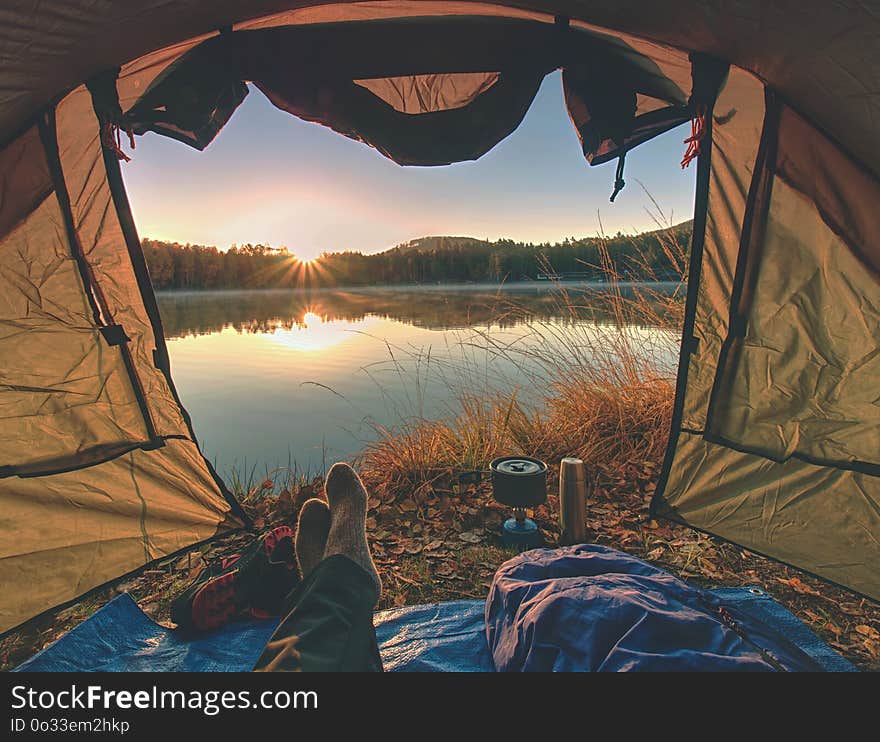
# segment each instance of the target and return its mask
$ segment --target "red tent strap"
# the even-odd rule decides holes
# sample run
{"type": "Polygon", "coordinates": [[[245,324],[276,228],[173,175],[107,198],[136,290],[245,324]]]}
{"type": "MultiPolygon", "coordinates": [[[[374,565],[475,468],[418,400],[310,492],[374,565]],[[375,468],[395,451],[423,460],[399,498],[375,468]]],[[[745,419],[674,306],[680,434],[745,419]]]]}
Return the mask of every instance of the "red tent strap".
{"type": "Polygon", "coordinates": [[[699,155],[701,142],[705,132],[707,109],[706,105],[700,104],[696,109],[695,115],[692,119],[692,132],[691,136],[683,141],[688,146],[681,162],[682,169],[687,168],[694,159],[699,155]]]}
{"type": "MultiPolygon", "coordinates": [[[[102,144],[114,153],[118,159],[128,162],[132,159],[122,150],[121,143],[121,127],[117,124],[112,122],[108,122],[103,125],[101,133],[101,138],[102,144]]],[[[125,130],[128,136],[131,149],[135,149],[135,143],[133,131],[130,128],[125,130]]]]}

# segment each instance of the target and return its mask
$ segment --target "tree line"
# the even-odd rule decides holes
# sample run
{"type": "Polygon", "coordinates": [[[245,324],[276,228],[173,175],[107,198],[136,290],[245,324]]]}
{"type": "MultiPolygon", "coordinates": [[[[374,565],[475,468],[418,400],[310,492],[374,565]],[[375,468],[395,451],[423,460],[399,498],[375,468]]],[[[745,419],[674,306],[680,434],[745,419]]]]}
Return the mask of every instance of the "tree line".
{"type": "Polygon", "coordinates": [[[612,274],[623,280],[680,280],[683,270],[682,257],[690,240],[691,221],[670,228],[637,234],[598,238],[569,238],[557,243],[528,243],[505,239],[489,241],[465,237],[424,237],[373,255],[350,251],[324,253],[316,261],[302,262],[286,249],[260,244],[234,245],[224,252],[212,246],[176,243],[145,238],[141,242],[155,289],[322,288],[385,285],[515,281],[566,278],[601,280],[612,274]]]}

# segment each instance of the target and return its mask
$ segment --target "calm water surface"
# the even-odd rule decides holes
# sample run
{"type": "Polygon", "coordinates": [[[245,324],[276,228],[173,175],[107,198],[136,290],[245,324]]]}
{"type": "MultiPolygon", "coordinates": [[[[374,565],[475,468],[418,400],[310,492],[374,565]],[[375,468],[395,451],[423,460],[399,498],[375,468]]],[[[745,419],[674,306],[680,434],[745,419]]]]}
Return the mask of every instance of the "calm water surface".
{"type": "MultiPolygon", "coordinates": [[[[322,291],[285,291],[159,292],[158,297],[176,383],[205,453],[223,474],[256,466],[258,473],[294,462],[300,471],[315,473],[336,460],[350,456],[376,437],[377,426],[392,426],[409,417],[446,417],[456,414],[455,396],[464,389],[479,394],[518,389],[519,400],[536,402],[541,394],[527,350],[551,351],[564,335],[568,344],[582,332],[617,332],[606,317],[573,318],[551,286],[533,283],[507,285],[502,292],[495,286],[392,288],[322,291]]],[[[659,332],[651,328],[630,328],[649,341],[659,332]]],[[[600,285],[574,291],[604,291],[600,285]]]]}

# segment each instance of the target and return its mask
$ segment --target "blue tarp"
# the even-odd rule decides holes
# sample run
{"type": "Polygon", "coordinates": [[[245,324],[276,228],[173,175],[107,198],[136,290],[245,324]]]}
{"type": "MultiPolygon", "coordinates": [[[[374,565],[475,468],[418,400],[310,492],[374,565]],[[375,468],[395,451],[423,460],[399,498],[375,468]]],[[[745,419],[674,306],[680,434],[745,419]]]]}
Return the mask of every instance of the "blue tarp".
{"type": "MultiPolygon", "coordinates": [[[[148,618],[127,594],[120,595],[59,640],[17,669],[28,671],[250,671],[277,623],[273,620],[240,622],[196,640],[186,640],[148,618]]],[[[511,560],[496,575],[488,607],[490,632],[497,660],[504,659],[498,651],[498,597],[503,591],[513,610],[524,620],[510,622],[514,634],[521,632],[519,647],[532,649],[510,655],[536,657],[534,639],[522,608],[544,602],[548,610],[537,624],[546,624],[542,637],[550,635],[577,637],[583,631],[582,641],[575,643],[582,655],[599,634],[606,642],[608,626],[614,624],[618,603],[592,599],[589,605],[574,600],[572,579],[591,580],[595,577],[571,574],[584,569],[585,554],[594,556],[593,571],[600,562],[627,576],[624,568],[642,569],[641,565],[692,590],[675,578],[637,559],[600,547],[576,547],[585,550],[577,554],[569,550],[535,550],[527,559],[539,567],[523,574],[524,555],[511,560]],[[552,584],[534,585],[547,579],[547,568],[560,572],[552,584]],[[563,598],[546,602],[557,587],[563,598]],[[523,592],[537,591],[523,603],[523,592]],[[570,631],[553,622],[564,619],[570,631]],[[589,627],[603,624],[598,634],[589,627]]],[[[487,604],[483,601],[457,601],[377,612],[375,619],[376,631],[385,668],[390,671],[493,671],[494,665],[486,630],[487,604]]],[[[731,610],[740,622],[765,629],[761,639],[766,645],[766,626],[774,627],[769,636],[783,634],[824,669],[831,671],[851,671],[855,668],[826,645],[802,623],[759,588],[728,588],[714,591],[696,591],[731,610]]],[[[674,640],[662,632],[660,644],[666,652],[681,648],[681,637],[693,645],[696,640],[690,620],[675,625],[674,640]]],[[[632,605],[620,613],[617,632],[635,641],[640,623],[632,621],[632,605]],[[629,620],[630,630],[619,629],[629,620]]],[[[673,599],[693,612],[690,592],[676,592],[672,598],[666,597],[669,620],[674,622],[673,599]]],[[[710,662],[701,662],[692,651],[690,669],[719,669],[710,662]]],[[[634,598],[632,582],[617,596],[621,605],[634,598]]],[[[607,591],[612,573],[602,573],[607,591]]],[[[657,585],[641,584],[638,589],[657,590],[657,585]]],[[[608,670],[622,655],[605,663],[608,670]]],[[[535,613],[527,619],[534,629],[535,613]]],[[[651,576],[650,572],[636,576],[643,580],[651,576]]],[[[727,637],[724,646],[736,649],[727,637]]]]}

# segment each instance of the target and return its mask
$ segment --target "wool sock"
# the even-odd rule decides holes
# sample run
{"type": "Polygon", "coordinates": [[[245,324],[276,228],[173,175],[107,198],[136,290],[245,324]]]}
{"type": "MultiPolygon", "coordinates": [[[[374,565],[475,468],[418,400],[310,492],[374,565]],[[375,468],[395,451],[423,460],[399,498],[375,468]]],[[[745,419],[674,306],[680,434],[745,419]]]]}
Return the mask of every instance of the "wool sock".
{"type": "Polygon", "coordinates": [[[295,539],[295,551],[302,578],[304,580],[323,558],[330,526],[330,511],[328,505],[322,499],[312,498],[305,502],[300,511],[295,539]]]}
{"type": "Polygon", "coordinates": [[[346,556],[365,570],[375,583],[377,593],[376,598],[377,602],[381,592],[381,581],[371,556],[366,534],[367,494],[362,482],[356,473],[347,463],[336,463],[331,467],[325,482],[325,491],[328,499],[331,519],[324,558],[338,554],[346,556]]]}

